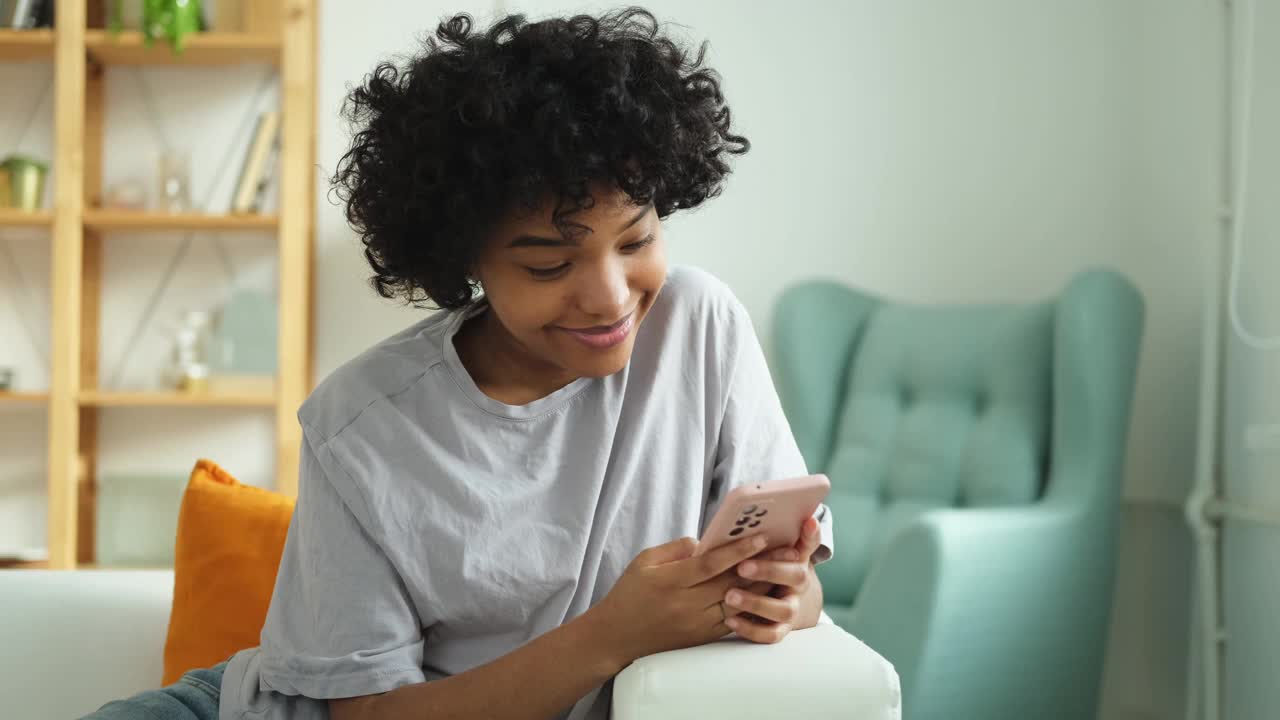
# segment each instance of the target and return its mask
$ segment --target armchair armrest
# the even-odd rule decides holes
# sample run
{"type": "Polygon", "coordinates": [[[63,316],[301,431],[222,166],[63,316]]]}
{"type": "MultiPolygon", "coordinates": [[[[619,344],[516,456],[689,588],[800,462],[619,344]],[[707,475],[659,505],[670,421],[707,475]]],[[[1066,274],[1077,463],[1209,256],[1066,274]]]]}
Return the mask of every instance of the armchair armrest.
{"type": "Polygon", "coordinates": [[[772,645],[756,644],[734,637],[697,647],[652,655],[635,661],[614,679],[612,717],[616,720],[702,720],[709,718],[733,718],[737,720],[774,720],[781,717],[804,717],[814,720],[840,719],[857,720],[900,720],[901,704],[897,673],[890,664],[863,643],[833,624],[820,624],[815,627],[790,633],[782,642],[772,645]]]}
{"type": "Polygon", "coordinates": [[[1020,508],[947,510],[926,513],[893,539],[867,580],[850,619],[849,628],[892,660],[902,676],[904,700],[914,717],[1051,718],[1093,717],[1096,692],[1106,634],[1113,564],[1101,528],[1104,518],[1090,516],[1081,508],[1044,503],[1020,508]]]}

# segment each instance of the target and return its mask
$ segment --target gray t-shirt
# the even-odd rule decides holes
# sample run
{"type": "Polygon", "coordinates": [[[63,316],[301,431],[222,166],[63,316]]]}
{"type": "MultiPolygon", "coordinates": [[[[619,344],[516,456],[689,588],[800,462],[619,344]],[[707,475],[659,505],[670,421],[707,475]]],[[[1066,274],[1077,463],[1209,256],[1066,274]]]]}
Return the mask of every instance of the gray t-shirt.
{"type": "MultiPolygon", "coordinates": [[[[745,310],[724,284],[701,270],[676,266],[637,333],[633,354],[624,370],[604,378],[582,378],[528,405],[510,406],[482,394],[459,360],[452,339],[465,319],[488,308],[481,301],[460,312],[439,312],[374,346],[336,371],[313,392],[298,414],[304,433],[298,499],[259,647],[234,655],[223,678],[220,720],[328,718],[326,699],[382,693],[404,685],[443,678],[487,663],[579,615],[603,598],[638,552],[683,536],[698,537],[730,487],[807,472],[780,406],[760,347],[745,310]]],[[[603,720],[609,716],[612,682],[593,690],[561,718],[603,720]]],[[[831,513],[819,507],[823,544],[816,559],[831,557],[831,513]]]]}

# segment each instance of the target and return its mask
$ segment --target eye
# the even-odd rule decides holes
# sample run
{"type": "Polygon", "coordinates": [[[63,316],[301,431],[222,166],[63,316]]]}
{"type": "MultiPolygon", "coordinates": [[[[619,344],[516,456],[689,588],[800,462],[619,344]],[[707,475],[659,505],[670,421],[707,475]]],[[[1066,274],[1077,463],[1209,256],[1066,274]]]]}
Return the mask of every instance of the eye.
{"type": "Polygon", "coordinates": [[[545,280],[554,279],[560,275],[569,267],[569,263],[566,262],[551,268],[539,268],[527,267],[526,269],[534,279],[545,280]]]}
{"type": "Polygon", "coordinates": [[[643,239],[623,246],[622,251],[629,253],[634,253],[640,251],[654,242],[655,237],[652,233],[643,239]]]}

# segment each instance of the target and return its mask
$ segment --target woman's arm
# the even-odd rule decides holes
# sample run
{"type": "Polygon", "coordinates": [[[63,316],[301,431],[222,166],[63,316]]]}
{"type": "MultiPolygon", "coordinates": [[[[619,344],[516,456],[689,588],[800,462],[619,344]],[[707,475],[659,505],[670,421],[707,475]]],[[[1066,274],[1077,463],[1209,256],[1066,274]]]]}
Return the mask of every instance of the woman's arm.
{"type": "Polygon", "coordinates": [[[595,630],[591,611],[548,632],[519,648],[489,663],[444,679],[404,686],[383,694],[340,700],[330,700],[331,720],[455,720],[481,718],[496,720],[546,720],[567,709],[593,689],[605,683],[625,667],[629,659],[616,658],[597,639],[603,635],[595,630]]]}

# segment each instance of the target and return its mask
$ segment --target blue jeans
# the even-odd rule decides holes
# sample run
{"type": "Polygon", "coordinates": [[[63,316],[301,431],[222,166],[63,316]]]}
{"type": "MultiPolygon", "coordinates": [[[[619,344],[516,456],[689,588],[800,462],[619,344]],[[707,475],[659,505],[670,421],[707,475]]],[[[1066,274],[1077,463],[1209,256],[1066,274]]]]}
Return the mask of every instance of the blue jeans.
{"type": "Polygon", "coordinates": [[[221,681],[227,664],[223,662],[211,668],[193,670],[184,675],[179,681],[165,688],[143,692],[128,699],[113,701],[80,720],[218,720],[221,681]]]}

